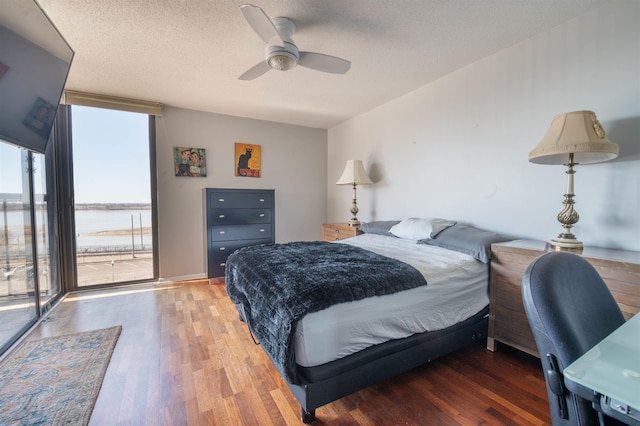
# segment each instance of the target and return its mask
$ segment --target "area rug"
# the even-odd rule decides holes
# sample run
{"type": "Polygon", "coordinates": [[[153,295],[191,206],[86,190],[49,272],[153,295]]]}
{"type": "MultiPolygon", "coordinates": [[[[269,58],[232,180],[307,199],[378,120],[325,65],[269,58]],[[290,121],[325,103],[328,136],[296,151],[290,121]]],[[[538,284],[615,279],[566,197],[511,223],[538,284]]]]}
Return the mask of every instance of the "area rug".
{"type": "Polygon", "coordinates": [[[109,328],[35,340],[26,342],[0,366],[0,425],[87,425],[89,420],[122,326],[109,328]]]}

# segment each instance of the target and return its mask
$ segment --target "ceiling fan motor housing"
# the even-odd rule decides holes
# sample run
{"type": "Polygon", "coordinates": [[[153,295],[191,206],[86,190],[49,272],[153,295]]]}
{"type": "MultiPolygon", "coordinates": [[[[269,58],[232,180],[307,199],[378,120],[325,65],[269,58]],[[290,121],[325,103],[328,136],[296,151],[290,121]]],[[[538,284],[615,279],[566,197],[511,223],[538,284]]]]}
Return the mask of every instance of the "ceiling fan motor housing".
{"type": "Polygon", "coordinates": [[[297,65],[299,58],[299,52],[291,37],[292,37],[296,29],[295,23],[291,19],[284,17],[275,17],[272,22],[281,37],[274,37],[265,48],[265,52],[266,60],[270,67],[277,70],[284,71],[292,69],[297,65]]]}
{"type": "Polygon", "coordinates": [[[299,55],[297,47],[291,43],[285,42],[284,47],[280,46],[269,45],[265,49],[266,60],[270,67],[277,70],[284,71],[294,68],[297,64],[299,59],[299,55]]]}

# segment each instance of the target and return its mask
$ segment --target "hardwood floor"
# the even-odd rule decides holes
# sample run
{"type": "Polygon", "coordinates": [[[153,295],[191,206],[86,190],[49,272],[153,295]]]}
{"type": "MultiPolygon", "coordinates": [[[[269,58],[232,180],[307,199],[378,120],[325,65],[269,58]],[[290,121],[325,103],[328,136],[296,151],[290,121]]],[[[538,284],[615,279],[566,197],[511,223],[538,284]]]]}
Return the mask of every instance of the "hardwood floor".
{"type": "MultiPolygon", "coordinates": [[[[179,283],[156,284],[72,294],[66,297],[26,339],[32,339],[118,325],[123,326],[89,425],[300,425],[298,404],[260,346],[255,345],[228,298],[223,283],[210,285],[204,280],[179,283]]],[[[550,424],[544,379],[537,360],[514,350],[502,347],[496,353],[488,352],[483,344],[476,344],[398,377],[381,383],[317,409],[316,425],[533,425],[550,424]]]]}

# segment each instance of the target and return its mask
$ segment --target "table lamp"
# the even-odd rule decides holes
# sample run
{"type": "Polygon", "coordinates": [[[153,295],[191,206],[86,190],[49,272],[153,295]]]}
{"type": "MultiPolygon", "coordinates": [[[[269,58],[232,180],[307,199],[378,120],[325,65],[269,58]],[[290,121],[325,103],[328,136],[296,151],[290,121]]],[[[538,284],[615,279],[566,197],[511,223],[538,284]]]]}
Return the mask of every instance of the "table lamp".
{"type": "Polygon", "coordinates": [[[564,165],[568,167],[567,174],[567,182],[562,211],[556,216],[563,227],[563,232],[549,242],[555,247],[580,249],[584,246],[571,232],[571,228],[580,218],[574,207],[574,166],[578,164],[586,164],[606,161],[616,158],[619,152],[619,146],[607,138],[604,130],[593,111],[575,111],[558,115],[554,118],[548,131],[540,143],[529,154],[529,161],[537,164],[564,165]]]}
{"type": "Polygon", "coordinates": [[[356,191],[357,185],[364,185],[373,183],[366,173],[363,164],[361,160],[348,160],[345,168],[340,178],[336,183],[338,185],[353,185],[353,195],[351,211],[352,215],[352,219],[347,223],[351,226],[359,226],[360,222],[357,218],[357,214],[359,210],[357,206],[356,191]]]}

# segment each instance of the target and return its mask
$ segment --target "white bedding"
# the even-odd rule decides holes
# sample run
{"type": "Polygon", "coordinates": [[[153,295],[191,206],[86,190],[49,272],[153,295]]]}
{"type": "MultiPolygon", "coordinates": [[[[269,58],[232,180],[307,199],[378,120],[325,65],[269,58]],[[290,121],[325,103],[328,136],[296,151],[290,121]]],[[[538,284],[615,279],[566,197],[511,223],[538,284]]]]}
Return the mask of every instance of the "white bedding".
{"type": "Polygon", "coordinates": [[[433,331],[448,327],[472,316],[488,305],[488,266],[468,255],[432,246],[419,244],[415,241],[372,234],[364,234],[338,242],[361,247],[383,255],[403,261],[415,267],[426,277],[428,285],[385,296],[370,298],[358,301],[338,304],[324,310],[306,315],[298,324],[295,332],[294,343],[297,364],[307,367],[319,365],[338,359],[373,345],[427,331],[433,331]]]}

